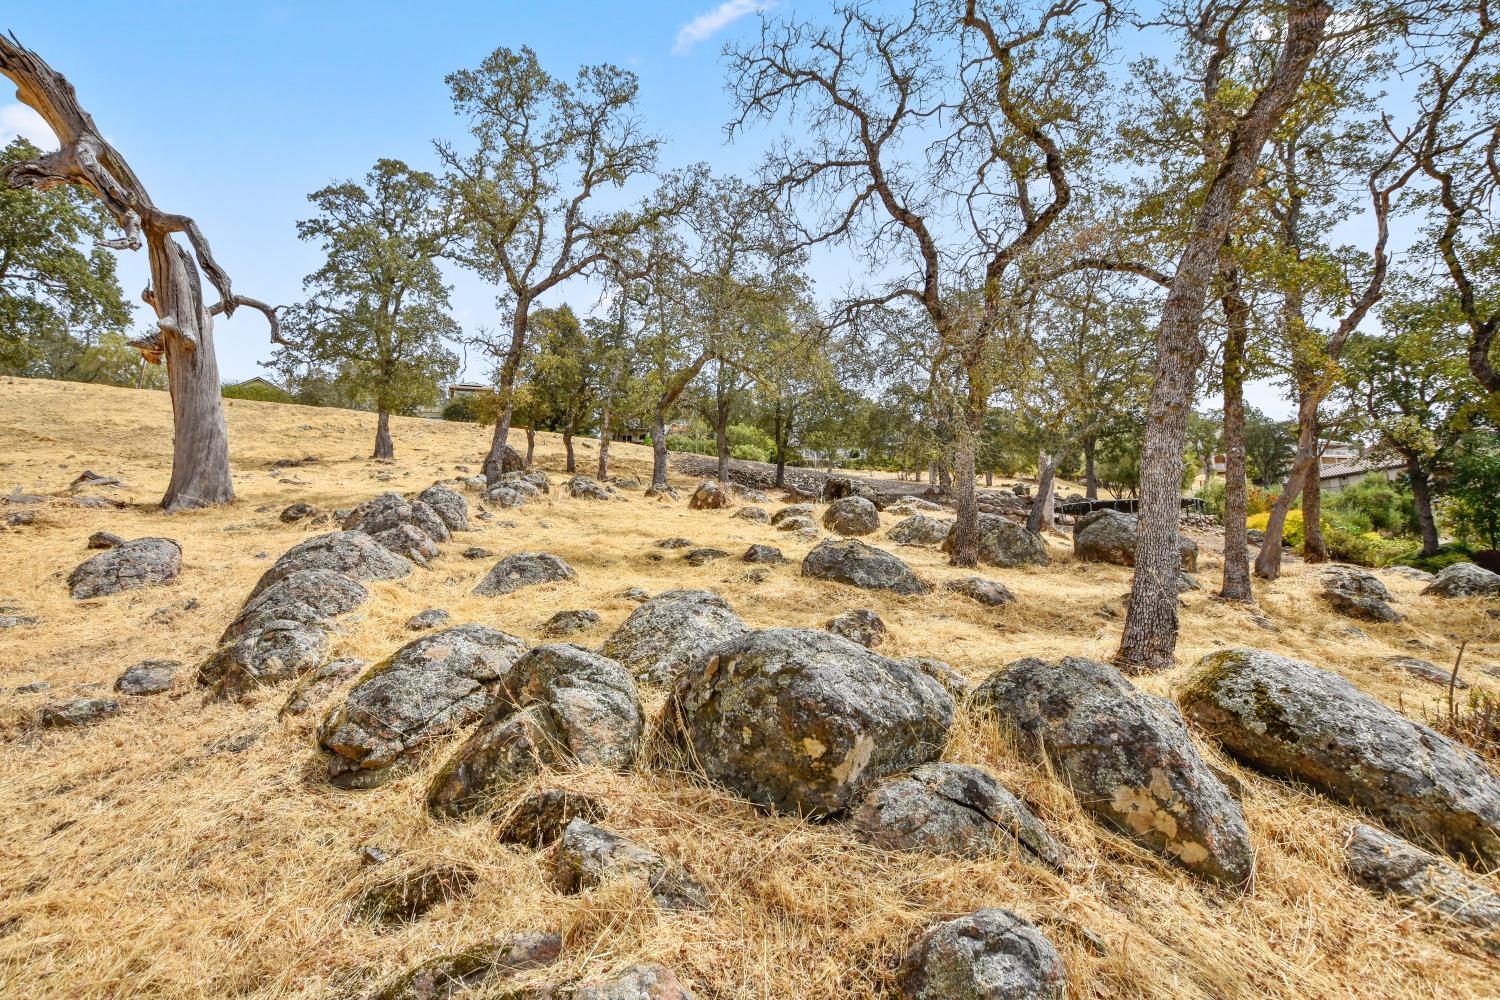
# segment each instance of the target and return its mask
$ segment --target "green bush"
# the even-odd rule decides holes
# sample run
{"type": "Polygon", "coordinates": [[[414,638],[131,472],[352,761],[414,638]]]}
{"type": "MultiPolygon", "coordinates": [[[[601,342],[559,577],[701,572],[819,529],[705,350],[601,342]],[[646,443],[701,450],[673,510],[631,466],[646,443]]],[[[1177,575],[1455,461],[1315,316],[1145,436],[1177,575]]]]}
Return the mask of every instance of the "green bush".
{"type": "Polygon", "coordinates": [[[731,457],[735,459],[760,462],[769,462],[771,458],[771,451],[767,449],[751,444],[741,444],[731,447],[731,457]]]}
{"type": "Polygon", "coordinates": [[[1203,501],[1205,512],[1215,517],[1223,519],[1224,513],[1224,500],[1226,489],[1226,480],[1220,477],[1215,477],[1207,482],[1196,491],[1195,497],[1203,501]]]}
{"type": "Polygon", "coordinates": [[[293,402],[291,395],[278,388],[258,383],[242,383],[222,386],[221,394],[224,398],[283,403],[293,402]]]}
{"type": "Polygon", "coordinates": [[[711,439],[695,438],[682,435],[668,435],[667,442],[668,449],[672,451],[710,455],[717,454],[716,442],[711,439]]]}
{"type": "Polygon", "coordinates": [[[477,410],[471,400],[461,397],[450,400],[443,408],[441,415],[444,420],[459,422],[477,422],[479,418],[477,410]]]}
{"type": "Polygon", "coordinates": [[[1388,534],[1410,534],[1414,523],[1414,507],[1409,491],[1387,480],[1383,476],[1372,475],[1335,493],[1324,494],[1322,506],[1325,518],[1353,533],[1376,531],[1388,534]]]}
{"type": "Polygon", "coordinates": [[[1385,537],[1375,532],[1351,533],[1324,521],[1324,537],[1331,559],[1374,567],[1390,565],[1411,550],[1410,542],[1385,537]]]}
{"type": "Polygon", "coordinates": [[[1451,543],[1439,547],[1438,551],[1429,557],[1421,555],[1420,546],[1408,544],[1405,554],[1394,559],[1391,564],[1411,566],[1429,572],[1435,573],[1455,563],[1472,561],[1473,549],[1468,545],[1461,543],[1451,543]]]}

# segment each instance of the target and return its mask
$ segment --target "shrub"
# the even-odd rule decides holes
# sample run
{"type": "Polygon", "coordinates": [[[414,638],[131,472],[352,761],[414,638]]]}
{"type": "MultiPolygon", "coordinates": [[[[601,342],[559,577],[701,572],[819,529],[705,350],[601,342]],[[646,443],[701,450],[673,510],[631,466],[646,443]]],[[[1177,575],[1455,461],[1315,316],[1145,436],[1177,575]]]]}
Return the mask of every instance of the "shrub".
{"type": "Polygon", "coordinates": [[[441,415],[444,420],[459,422],[478,422],[478,413],[472,401],[462,397],[451,399],[443,408],[441,415]]]}
{"type": "Polygon", "coordinates": [[[751,444],[739,444],[731,447],[731,457],[735,459],[759,462],[770,462],[771,452],[767,449],[751,444]]]}
{"type": "Polygon", "coordinates": [[[282,403],[288,403],[293,402],[291,395],[279,388],[261,383],[242,383],[222,386],[221,395],[225,398],[282,403]]]}
{"type": "Polygon", "coordinates": [[[1226,482],[1223,478],[1215,477],[1207,482],[1195,492],[1195,497],[1203,501],[1205,512],[1220,519],[1224,516],[1224,499],[1226,488],[1226,482]]]}
{"type": "MultiPolygon", "coordinates": [[[[1301,546],[1304,540],[1304,531],[1302,510],[1294,508],[1288,512],[1284,525],[1282,534],[1284,544],[1295,547],[1301,546]]],[[[1247,529],[1265,532],[1269,519],[1269,510],[1251,515],[1247,519],[1247,529]]]]}
{"type": "Polygon", "coordinates": [[[1410,550],[1410,542],[1388,538],[1376,532],[1352,533],[1324,521],[1324,538],[1332,559],[1373,567],[1390,565],[1410,550]]]}
{"type": "Polygon", "coordinates": [[[1473,551],[1468,545],[1456,542],[1440,546],[1435,554],[1428,556],[1421,555],[1420,545],[1408,545],[1406,553],[1394,559],[1392,564],[1411,566],[1429,572],[1436,573],[1450,565],[1461,562],[1472,561],[1473,551]]]}

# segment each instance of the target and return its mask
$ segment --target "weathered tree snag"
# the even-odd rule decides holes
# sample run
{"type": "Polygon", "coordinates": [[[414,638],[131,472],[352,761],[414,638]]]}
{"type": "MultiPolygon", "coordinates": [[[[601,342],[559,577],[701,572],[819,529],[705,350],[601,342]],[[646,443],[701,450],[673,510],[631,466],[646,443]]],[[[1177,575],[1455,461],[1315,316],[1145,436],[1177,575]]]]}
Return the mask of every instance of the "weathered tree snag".
{"type": "Polygon", "coordinates": [[[1097,438],[1089,435],[1083,442],[1083,450],[1085,462],[1085,498],[1091,500],[1098,499],[1098,484],[1096,464],[1096,454],[1097,438]]]}
{"type": "Polygon", "coordinates": [[[1223,398],[1225,465],[1224,524],[1224,562],[1222,586],[1218,597],[1225,601],[1251,602],[1253,598],[1247,544],[1247,489],[1243,386],[1246,374],[1246,348],[1248,339],[1249,307],[1239,292],[1238,273],[1232,272],[1226,276],[1221,301],[1226,320],[1226,338],[1223,357],[1223,398]]]}
{"type": "Polygon", "coordinates": [[[378,460],[389,460],[394,458],[393,440],[390,431],[389,412],[384,409],[378,410],[377,429],[372,457],[378,460]]]}
{"type": "Polygon", "coordinates": [[[132,343],[149,362],[166,364],[174,418],[173,471],[162,505],[169,512],[231,502],[234,498],[219,375],[212,335],[213,315],[231,315],[238,305],[248,305],[267,314],[274,341],[281,341],[276,311],[260,302],[234,295],[228,275],[215,263],[204,235],[190,217],[159,211],[122,156],[100,135],[91,117],[82,108],[70,83],[12,35],[0,37],[0,71],[17,86],[17,99],[40,114],[60,142],[58,151],[8,166],[0,175],[0,182],[13,189],[46,189],[68,183],[94,191],[124,233],[122,237],[104,242],[111,249],[147,250],[152,282],[142,297],[158,316],[158,330],[132,343]],[[220,303],[205,307],[199,268],[220,295],[220,303]],[[182,232],[193,247],[197,263],[171,236],[182,232]]]}
{"type": "Polygon", "coordinates": [[[1125,627],[1116,660],[1128,673],[1164,669],[1172,665],[1178,631],[1179,532],[1183,462],[1187,423],[1196,390],[1196,373],[1205,353],[1199,334],[1211,278],[1217,269],[1220,251],[1240,201],[1256,169],[1265,142],[1290,105],[1322,41],[1331,6],[1324,0],[1292,0],[1288,6],[1285,38],[1270,81],[1231,128],[1222,158],[1208,187],[1171,280],[1158,324],[1156,365],[1141,456],[1137,557],[1125,627]]]}
{"type": "Polygon", "coordinates": [[[1038,487],[1026,525],[1027,530],[1039,534],[1044,530],[1053,527],[1054,495],[1055,472],[1063,456],[1056,453],[1041,452],[1039,456],[1038,469],[1038,487]]]}

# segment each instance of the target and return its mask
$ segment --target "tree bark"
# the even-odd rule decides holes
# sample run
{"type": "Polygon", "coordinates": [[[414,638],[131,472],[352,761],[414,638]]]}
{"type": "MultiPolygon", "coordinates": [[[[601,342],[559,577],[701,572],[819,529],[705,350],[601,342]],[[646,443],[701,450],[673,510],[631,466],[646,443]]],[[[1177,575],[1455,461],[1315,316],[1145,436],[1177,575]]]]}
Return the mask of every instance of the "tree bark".
{"type": "Polygon", "coordinates": [[[532,466],[534,458],[535,446],[535,436],[534,421],[528,423],[525,431],[527,444],[524,462],[524,464],[528,469],[532,466]]]}
{"type": "Polygon", "coordinates": [[[1038,471],[1038,486],[1026,526],[1027,530],[1039,534],[1044,530],[1053,526],[1054,499],[1053,495],[1056,469],[1061,456],[1054,454],[1043,452],[1039,454],[1038,471]]]}
{"type": "Polygon", "coordinates": [[[572,440],[573,434],[573,429],[571,423],[564,425],[563,434],[563,438],[565,449],[565,471],[569,473],[576,473],[576,463],[572,440]]]}
{"type": "Polygon", "coordinates": [[[1292,0],[1287,10],[1286,36],[1271,80],[1232,127],[1222,160],[1200,207],[1169,286],[1157,330],[1157,356],[1142,451],[1136,564],[1125,626],[1116,660],[1123,669],[1135,673],[1171,667],[1178,634],[1178,537],[1181,508],[1181,481],[1187,422],[1196,389],[1196,374],[1204,353],[1199,333],[1210,282],[1236,209],[1255,170],[1265,142],[1290,105],[1321,42],[1331,7],[1325,0],[1292,0]]]}
{"type": "Polygon", "coordinates": [[[503,359],[498,380],[501,405],[489,451],[483,465],[483,472],[488,483],[492,484],[499,481],[503,474],[504,454],[513,414],[514,402],[514,383],[519,367],[529,320],[528,312],[529,303],[524,297],[517,302],[513,316],[511,339],[503,359]]]}
{"type": "Polygon", "coordinates": [[[667,473],[668,453],[666,435],[665,407],[660,406],[655,410],[652,436],[653,456],[652,489],[664,489],[668,488],[667,473]]]}
{"type": "Polygon", "coordinates": [[[1302,419],[1299,412],[1299,436],[1293,467],[1282,490],[1269,512],[1266,535],[1254,564],[1255,575],[1265,580],[1274,580],[1279,577],[1284,546],[1283,537],[1287,516],[1317,462],[1316,424],[1302,419]]]}
{"type": "MultiPolygon", "coordinates": [[[[1322,461],[1315,456],[1315,463],[1313,468],[1305,478],[1303,489],[1303,504],[1304,540],[1302,552],[1305,561],[1309,563],[1321,563],[1329,561],[1329,553],[1321,528],[1321,487],[1319,475],[1322,461]]],[[[1318,430],[1315,426],[1315,436],[1318,430]]]]}
{"type": "Polygon", "coordinates": [[[715,414],[715,428],[717,463],[717,477],[719,482],[727,484],[730,480],[729,475],[730,449],[727,434],[727,425],[729,413],[729,404],[726,398],[721,394],[717,402],[715,414]]]}
{"type": "Polygon", "coordinates": [[[989,469],[986,469],[984,474],[986,487],[988,488],[993,486],[993,470],[989,469]]]}
{"type": "Polygon", "coordinates": [[[1091,436],[1084,440],[1083,445],[1085,464],[1085,498],[1091,500],[1098,500],[1098,485],[1095,453],[1097,443],[1095,437],[1091,436]]]}
{"type": "Polygon", "coordinates": [[[611,440],[610,429],[612,392],[606,395],[601,409],[600,428],[598,437],[599,445],[599,452],[597,470],[597,479],[602,482],[608,479],[609,473],[609,449],[611,440]]]}
{"type": "Polygon", "coordinates": [[[1439,548],[1439,539],[1432,504],[1430,477],[1415,456],[1407,456],[1406,465],[1422,542],[1421,554],[1425,556],[1435,555],[1439,548]]]}
{"type": "Polygon", "coordinates": [[[1224,528],[1224,566],[1220,600],[1251,603],[1253,596],[1248,554],[1246,458],[1244,440],[1244,409],[1243,388],[1246,372],[1246,348],[1248,337],[1249,307],[1238,292],[1238,275],[1230,274],[1222,300],[1227,328],[1223,362],[1223,439],[1225,459],[1224,528]]]}
{"type": "MultiPolygon", "coordinates": [[[[956,511],[954,545],[950,557],[950,564],[959,567],[977,567],[979,546],[978,509],[975,468],[975,451],[971,439],[961,442],[953,457],[951,490],[956,511]]],[[[949,492],[949,487],[945,486],[944,493],[949,492]]]]}
{"type": "Polygon", "coordinates": [[[389,460],[394,458],[394,448],[389,426],[390,416],[388,411],[382,408],[377,411],[377,426],[374,449],[372,457],[378,460],[389,460]]]}
{"type": "Polygon", "coordinates": [[[773,426],[776,449],[775,461],[776,467],[774,485],[778,488],[784,487],[785,483],[786,453],[786,440],[783,429],[783,401],[778,397],[774,405],[774,417],[773,426]]]}

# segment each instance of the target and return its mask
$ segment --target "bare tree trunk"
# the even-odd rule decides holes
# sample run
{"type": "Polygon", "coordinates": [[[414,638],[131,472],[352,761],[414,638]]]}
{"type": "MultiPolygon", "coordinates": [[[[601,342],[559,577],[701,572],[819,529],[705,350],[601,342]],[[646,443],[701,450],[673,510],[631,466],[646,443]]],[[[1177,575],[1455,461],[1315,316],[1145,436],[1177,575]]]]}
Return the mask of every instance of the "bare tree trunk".
{"type": "Polygon", "coordinates": [[[1224,562],[1222,586],[1219,597],[1227,601],[1250,602],[1253,598],[1247,544],[1247,494],[1243,385],[1245,378],[1245,354],[1248,335],[1249,308],[1238,292],[1238,274],[1232,274],[1228,276],[1229,285],[1222,298],[1227,330],[1223,364],[1223,394],[1225,469],[1224,522],[1224,562]]]}
{"type": "Polygon", "coordinates": [[[1098,485],[1095,454],[1097,441],[1094,437],[1090,435],[1083,443],[1083,447],[1085,462],[1085,498],[1091,500],[1098,499],[1098,485]]]}
{"type": "MultiPolygon", "coordinates": [[[[975,454],[972,437],[961,442],[953,457],[951,490],[957,515],[955,525],[954,545],[950,556],[950,564],[959,567],[973,567],[977,565],[979,548],[978,509],[975,469],[975,454]]],[[[950,487],[944,486],[944,492],[948,492],[950,487]]]]}
{"type": "Polygon", "coordinates": [[[727,425],[729,413],[728,401],[721,395],[716,408],[715,417],[715,427],[717,462],[717,477],[719,482],[728,484],[730,480],[729,473],[730,451],[727,433],[727,425]]]}
{"type": "Polygon", "coordinates": [[[488,483],[493,484],[502,477],[504,470],[504,456],[513,415],[514,401],[514,384],[519,368],[527,330],[529,303],[523,298],[517,302],[513,316],[511,339],[503,359],[499,375],[499,390],[501,405],[489,451],[483,464],[483,472],[488,483]]]}
{"type": "Polygon", "coordinates": [[[790,429],[790,412],[788,412],[784,427],[782,399],[777,398],[774,409],[774,436],[776,447],[776,468],[774,484],[778,489],[785,486],[786,454],[786,447],[790,429]]]}
{"type": "Polygon", "coordinates": [[[527,425],[525,432],[527,445],[525,455],[524,464],[528,469],[532,466],[534,458],[535,446],[535,436],[534,421],[527,425]]]}
{"type": "Polygon", "coordinates": [[[988,488],[993,486],[993,470],[989,469],[986,469],[984,474],[986,487],[988,488]]]}
{"type": "Polygon", "coordinates": [[[611,439],[610,430],[611,408],[611,394],[605,397],[601,412],[600,428],[598,437],[599,443],[599,451],[597,471],[597,479],[602,482],[609,477],[609,450],[611,439]]]}
{"type": "Polygon", "coordinates": [[[572,442],[573,430],[571,422],[564,425],[563,434],[563,438],[565,449],[565,471],[569,473],[576,473],[576,466],[575,455],[572,442]]]}
{"type": "Polygon", "coordinates": [[[944,494],[949,494],[953,492],[953,477],[954,469],[951,461],[945,458],[939,460],[936,465],[937,473],[937,480],[940,492],[944,494]]]}
{"type": "Polygon", "coordinates": [[[1303,488],[1303,506],[1304,532],[1303,557],[1308,563],[1320,563],[1327,562],[1329,558],[1328,548],[1321,529],[1321,485],[1319,477],[1320,459],[1305,480],[1303,488]]]}
{"type": "Polygon", "coordinates": [[[188,254],[171,237],[152,238],[147,241],[157,310],[160,316],[176,317],[182,333],[165,335],[164,354],[174,418],[172,475],[160,505],[169,513],[232,502],[235,497],[228,459],[228,442],[218,367],[213,342],[212,319],[203,307],[201,284],[188,254]]]}
{"type": "Polygon", "coordinates": [[[1196,388],[1196,373],[1204,352],[1199,335],[1210,280],[1237,207],[1254,172],[1266,140],[1291,103],[1321,42],[1331,7],[1325,0],[1290,0],[1284,43],[1271,79],[1232,128],[1221,163],[1207,191],[1169,286],[1157,330],[1157,356],[1141,457],[1137,555],[1128,613],[1116,661],[1130,673],[1164,669],[1172,666],[1178,631],[1177,620],[1182,467],[1187,423],[1196,388]]]}
{"type": "Polygon", "coordinates": [[[394,458],[394,452],[393,443],[390,431],[390,416],[388,411],[382,408],[377,411],[377,428],[374,449],[372,457],[378,460],[389,460],[394,458]]]}
{"type": "Polygon", "coordinates": [[[1408,456],[1406,465],[1422,542],[1422,555],[1427,556],[1435,555],[1439,548],[1440,543],[1433,511],[1429,476],[1416,458],[1408,456]]]}
{"type": "Polygon", "coordinates": [[[1266,534],[1254,565],[1255,575],[1265,580],[1276,580],[1279,576],[1284,545],[1283,536],[1287,517],[1316,461],[1315,425],[1299,419],[1300,425],[1298,444],[1292,469],[1284,486],[1269,512],[1266,534]]]}
{"type": "Polygon", "coordinates": [[[659,405],[655,412],[652,435],[653,457],[653,467],[651,489],[656,490],[664,490],[668,488],[667,475],[668,456],[665,413],[665,408],[659,405]]]}
{"type": "Polygon", "coordinates": [[[1044,452],[1039,454],[1038,473],[1038,487],[1026,525],[1027,530],[1039,534],[1045,529],[1053,527],[1054,495],[1054,486],[1056,469],[1061,456],[1044,452]]]}

